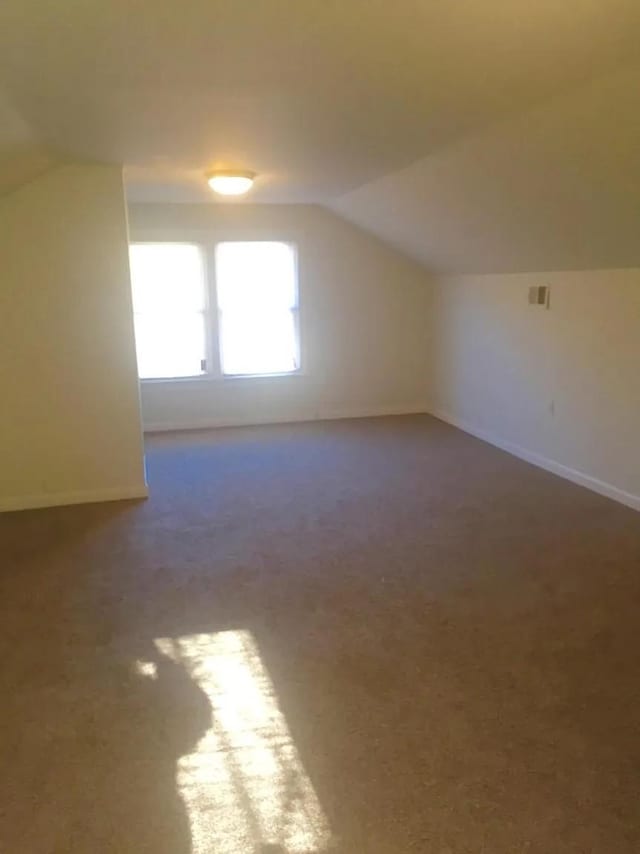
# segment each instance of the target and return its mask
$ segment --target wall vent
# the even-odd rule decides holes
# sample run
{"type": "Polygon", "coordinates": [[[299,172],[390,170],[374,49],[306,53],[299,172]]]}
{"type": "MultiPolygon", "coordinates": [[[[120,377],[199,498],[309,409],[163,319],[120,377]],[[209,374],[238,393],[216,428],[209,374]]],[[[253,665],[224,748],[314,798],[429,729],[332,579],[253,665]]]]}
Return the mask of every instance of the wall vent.
{"type": "Polygon", "coordinates": [[[549,307],[549,300],[550,288],[547,286],[530,286],[528,294],[528,301],[530,305],[549,307]]]}

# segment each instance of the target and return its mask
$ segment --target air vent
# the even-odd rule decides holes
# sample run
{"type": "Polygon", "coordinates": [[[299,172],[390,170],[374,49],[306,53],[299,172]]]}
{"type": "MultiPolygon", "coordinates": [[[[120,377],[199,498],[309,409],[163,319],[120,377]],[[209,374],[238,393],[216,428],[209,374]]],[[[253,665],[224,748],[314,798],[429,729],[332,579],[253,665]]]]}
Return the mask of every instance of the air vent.
{"type": "Polygon", "coordinates": [[[548,286],[530,286],[528,294],[528,301],[530,305],[545,307],[549,307],[549,294],[550,290],[548,286]]]}

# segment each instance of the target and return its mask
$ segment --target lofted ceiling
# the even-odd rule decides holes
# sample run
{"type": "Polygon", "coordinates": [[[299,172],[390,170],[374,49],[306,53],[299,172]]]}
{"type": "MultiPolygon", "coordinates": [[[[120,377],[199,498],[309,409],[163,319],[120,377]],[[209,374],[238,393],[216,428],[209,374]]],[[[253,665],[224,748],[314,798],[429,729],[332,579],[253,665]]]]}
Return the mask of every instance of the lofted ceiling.
{"type": "Polygon", "coordinates": [[[485,273],[588,269],[640,266],[640,65],[607,76],[468,136],[404,168],[365,185],[329,203],[332,210],[378,236],[436,272],[485,273]]]}
{"type": "Polygon", "coordinates": [[[57,162],[57,158],[43,145],[36,138],[28,125],[0,90],[0,194],[14,189],[46,171],[57,162]]]}
{"type": "MultiPolygon", "coordinates": [[[[581,91],[632,59],[640,31],[640,7],[636,0],[463,0],[447,4],[417,0],[111,0],[67,0],[62,4],[30,0],[4,0],[0,8],[0,190],[7,189],[61,157],[124,163],[130,200],[141,202],[215,202],[202,177],[206,168],[238,166],[260,173],[249,202],[325,204],[423,260],[443,267],[461,265],[450,244],[460,234],[469,236],[468,212],[458,228],[440,223],[459,217],[466,195],[454,161],[459,148],[499,127],[566,93],[581,91]],[[432,171],[442,163],[445,177],[414,182],[404,170],[432,171]],[[424,218],[425,228],[417,230],[408,217],[424,218]],[[394,194],[394,215],[389,212],[387,192],[394,194]]],[[[493,163],[501,195],[492,202],[509,222],[508,209],[517,201],[507,193],[512,163],[493,163]]],[[[465,173],[481,208],[482,180],[467,163],[465,173]]],[[[539,156],[526,130],[518,161],[526,171],[525,155],[539,156]]],[[[601,143],[606,142],[595,115],[584,126],[601,143]]],[[[469,249],[467,261],[474,264],[480,252],[469,249]]],[[[573,144],[582,144],[570,127],[573,144]]]]}

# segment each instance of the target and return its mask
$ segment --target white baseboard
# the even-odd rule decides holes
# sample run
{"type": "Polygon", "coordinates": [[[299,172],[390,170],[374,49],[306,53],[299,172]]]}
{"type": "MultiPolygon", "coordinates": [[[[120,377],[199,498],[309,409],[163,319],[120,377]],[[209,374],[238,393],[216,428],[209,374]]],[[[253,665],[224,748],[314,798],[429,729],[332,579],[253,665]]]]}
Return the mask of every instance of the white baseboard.
{"type": "Polygon", "coordinates": [[[0,499],[0,512],[5,512],[68,505],[148,498],[148,487],[137,486],[128,488],[109,488],[100,490],[57,493],[45,493],[33,495],[16,496],[0,499]]]}
{"type": "Polygon", "coordinates": [[[426,414],[427,410],[425,403],[400,406],[350,408],[333,410],[318,410],[311,413],[298,414],[292,413],[279,417],[267,416],[263,417],[255,416],[222,418],[218,417],[209,417],[201,419],[187,419],[176,421],[148,422],[144,424],[144,433],[151,433],[212,429],[228,427],[257,426],[318,421],[415,414],[426,414]]]}
{"type": "Polygon", "coordinates": [[[435,417],[455,427],[530,463],[604,496],[634,509],[640,512],[640,497],[594,477],[569,467],[496,436],[464,420],[438,409],[432,409],[430,413],[435,417]]]}

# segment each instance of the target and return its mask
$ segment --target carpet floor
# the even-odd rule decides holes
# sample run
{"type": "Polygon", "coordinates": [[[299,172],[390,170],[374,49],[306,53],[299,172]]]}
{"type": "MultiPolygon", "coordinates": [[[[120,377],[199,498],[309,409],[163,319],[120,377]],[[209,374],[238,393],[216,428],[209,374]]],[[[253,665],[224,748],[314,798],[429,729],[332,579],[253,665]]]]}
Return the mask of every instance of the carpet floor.
{"type": "Polygon", "coordinates": [[[0,850],[5,854],[224,854],[340,852],[347,854],[588,854],[636,854],[640,849],[640,515],[548,474],[424,415],[161,435],[147,440],[150,500],[4,514],[0,519],[0,759],[0,850]]]}

